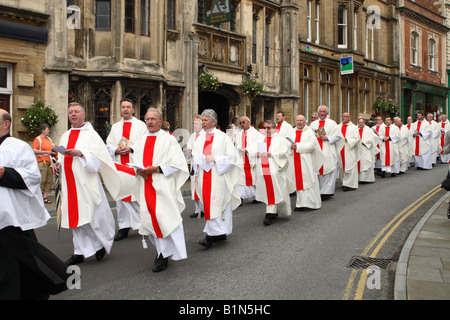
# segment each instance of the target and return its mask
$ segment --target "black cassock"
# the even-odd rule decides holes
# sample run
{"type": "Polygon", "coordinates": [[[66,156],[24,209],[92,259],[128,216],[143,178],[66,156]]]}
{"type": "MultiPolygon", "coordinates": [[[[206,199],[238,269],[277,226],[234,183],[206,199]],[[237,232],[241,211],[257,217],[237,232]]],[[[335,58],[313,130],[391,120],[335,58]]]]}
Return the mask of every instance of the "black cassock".
{"type": "MultiPolygon", "coordinates": [[[[13,300],[24,299],[44,299],[51,295],[59,293],[67,289],[66,281],[70,275],[67,272],[67,265],[49,250],[38,242],[33,229],[25,231],[18,227],[9,226],[0,230],[0,300],[13,299],[13,300]]],[[[26,186],[20,174],[13,168],[5,168],[5,172],[3,176],[0,180],[0,187],[19,189],[24,189],[26,186]]],[[[0,145],[6,137],[6,136],[0,138],[0,145]]]]}

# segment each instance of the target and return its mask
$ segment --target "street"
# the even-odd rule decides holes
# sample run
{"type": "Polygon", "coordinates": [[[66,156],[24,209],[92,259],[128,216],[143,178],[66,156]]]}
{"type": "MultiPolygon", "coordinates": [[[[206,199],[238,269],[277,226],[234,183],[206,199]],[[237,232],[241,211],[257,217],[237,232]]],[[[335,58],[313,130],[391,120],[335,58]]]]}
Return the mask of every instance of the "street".
{"type": "MultiPolygon", "coordinates": [[[[188,257],[181,261],[169,261],[169,266],[164,272],[156,273],[151,272],[156,251],[147,238],[148,249],[142,248],[142,238],[137,231],[131,231],[129,238],[114,243],[111,253],[99,262],[92,256],[79,265],[81,273],[80,289],[72,289],[50,298],[54,300],[64,299],[77,300],[108,299],[127,300],[136,299],[165,300],[343,300],[354,268],[347,266],[353,257],[360,256],[375,236],[399,213],[420,197],[439,185],[446,176],[448,165],[438,164],[428,171],[411,168],[404,174],[395,177],[377,178],[376,182],[369,184],[360,184],[358,190],[343,192],[338,180],[334,198],[324,201],[320,210],[294,211],[290,217],[281,216],[270,226],[263,226],[265,204],[246,202],[233,213],[233,232],[224,243],[215,243],[208,251],[197,242],[204,238],[204,220],[189,218],[194,208],[193,201],[185,196],[186,208],[182,214],[188,257]]],[[[376,258],[389,259],[391,263],[386,270],[381,269],[381,287],[364,289],[362,300],[392,300],[396,261],[409,233],[424,214],[446,191],[441,188],[399,225],[379,250],[376,258]]],[[[46,226],[35,231],[39,240],[65,262],[73,252],[72,231],[61,229],[59,236],[56,227],[56,220],[53,216],[46,226]]],[[[291,204],[295,205],[295,197],[291,197],[291,204]]],[[[349,295],[344,299],[354,299],[353,295],[349,295]]]]}

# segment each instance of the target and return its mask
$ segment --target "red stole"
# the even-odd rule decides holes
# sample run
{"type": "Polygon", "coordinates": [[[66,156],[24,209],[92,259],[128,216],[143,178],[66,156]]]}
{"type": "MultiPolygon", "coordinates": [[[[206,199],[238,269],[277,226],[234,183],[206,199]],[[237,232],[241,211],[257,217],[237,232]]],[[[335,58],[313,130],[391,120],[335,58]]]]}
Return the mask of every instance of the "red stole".
{"type": "MultiPolygon", "coordinates": [[[[245,176],[246,186],[250,186],[254,184],[252,182],[251,167],[248,156],[246,152],[244,152],[244,168],[245,176]]],[[[247,146],[247,131],[244,130],[242,134],[242,148],[244,148],[244,150],[247,146]]]]}
{"type": "MultiPolygon", "coordinates": [[[[344,141],[344,145],[340,152],[341,154],[342,164],[343,170],[345,173],[345,141],[344,141]]],[[[343,124],[341,128],[341,132],[343,135],[343,136],[345,140],[347,128],[347,125],[343,124]]]]}
{"type": "MultiPolygon", "coordinates": [[[[415,147],[415,156],[419,156],[419,145],[420,139],[419,141],[419,136],[416,136],[415,147]]],[[[420,132],[421,123],[423,122],[419,121],[418,120],[417,127],[417,132],[420,132]]]]}
{"type": "MultiPolygon", "coordinates": [[[[152,174],[149,174],[147,180],[144,180],[145,184],[144,189],[146,204],[151,217],[152,225],[154,229],[155,233],[158,238],[163,238],[163,236],[158,223],[156,215],[156,202],[157,200],[156,191],[153,186],[153,181],[152,174]]],[[[143,162],[143,167],[153,166],[154,148],[157,136],[147,136],[147,137],[144,149],[143,162]]]]}
{"type": "MultiPolygon", "coordinates": [[[[361,141],[362,144],[362,137],[364,128],[359,128],[359,133],[361,141]]],[[[362,161],[358,161],[358,172],[361,172],[360,167],[360,162],[362,161]]]]}
{"type": "Polygon", "coordinates": [[[279,133],[280,129],[282,125],[283,124],[277,124],[276,130],[277,128],[277,133],[279,133]]]}
{"type": "MultiPolygon", "coordinates": [[[[321,149],[323,152],[323,140],[319,137],[317,138],[321,149]]],[[[325,120],[319,120],[319,126],[318,128],[324,127],[325,123],[325,120]]],[[[319,170],[319,174],[322,175],[323,175],[324,171],[323,165],[319,170]]]]}
{"type": "Polygon", "coordinates": [[[407,124],[407,127],[409,131],[411,127],[411,124],[407,124]]]}
{"type": "MultiPolygon", "coordinates": [[[[379,133],[379,131],[381,126],[376,126],[376,131],[378,135],[379,133]]],[[[380,157],[380,153],[381,152],[377,153],[376,158],[378,160],[382,159],[380,157]]],[[[378,143],[377,148],[380,149],[380,145],[378,143]]]]}
{"type": "MultiPolygon", "coordinates": [[[[73,162],[73,157],[66,155],[64,158],[64,169],[66,180],[67,191],[68,205],[68,212],[69,228],[74,228],[78,226],[79,216],[78,201],[76,183],[74,175],[72,168],[73,162]]],[[[80,133],[80,130],[76,130],[72,129],[69,135],[68,141],[66,149],[74,149],[80,133]]]]}
{"type": "MultiPolygon", "coordinates": [[[[389,141],[385,141],[385,151],[385,166],[390,166],[390,141],[388,140],[389,141]]],[[[390,128],[391,127],[387,126],[385,128],[385,137],[389,137],[390,132],[390,128]]]]}
{"type": "MultiPolygon", "coordinates": [[[[294,151],[294,162],[295,174],[296,186],[296,190],[304,190],[303,180],[302,173],[302,169],[301,156],[298,152],[294,151]]],[[[296,130],[296,135],[295,142],[298,143],[301,141],[302,131],[298,130],[296,130]]]]}
{"type": "MultiPolygon", "coordinates": [[[[130,138],[130,134],[132,122],[124,122],[123,125],[123,131],[122,136],[127,139],[129,140],[130,138]]],[[[121,155],[120,158],[120,162],[121,164],[125,164],[130,162],[130,158],[129,154],[125,154],[127,155],[121,155]]],[[[121,200],[124,201],[131,201],[131,196],[130,196],[123,199],[121,200]]]]}
{"type": "MultiPolygon", "coordinates": [[[[441,133],[441,149],[442,149],[440,153],[443,154],[444,144],[445,132],[443,133],[441,133]]],[[[445,129],[445,122],[442,122],[441,124],[441,128],[444,129],[445,129]]]]}
{"type": "MultiPolygon", "coordinates": [[[[202,192],[204,213],[205,220],[210,220],[211,202],[211,191],[212,183],[211,185],[212,175],[212,168],[208,172],[204,171],[203,172],[202,192]]],[[[204,142],[203,153],[206,157],[207,156],[211,155],[213,139],[214,139],[214,133],[206,133],[205,144],[204,142]]]]}
{"type": "MultiPolygon", "coordinates": [[[[261,162],[262,170],[265,182],[266,188],[267,199],[268,201],[267,205],[271,205],[275,204],[275,198],[272,179],[270,172],[269,161],[270,160],[266,157],[261,157],[261,162]]],[[[269,152],[269,150],[271,142],[271,137],[266,137],[264,141],[267,145],[267,152],[269,152]]]]}
{"type": "MultiPolygon", "coordinates": [[[[194,200],[200,200],[200,198],[199,198],[197,193],[194,189],[194,200]]],[[[196,141],[197,137],[198,139],[199,133],[196,133],[196,135],[194,141],[196,141]]]]}

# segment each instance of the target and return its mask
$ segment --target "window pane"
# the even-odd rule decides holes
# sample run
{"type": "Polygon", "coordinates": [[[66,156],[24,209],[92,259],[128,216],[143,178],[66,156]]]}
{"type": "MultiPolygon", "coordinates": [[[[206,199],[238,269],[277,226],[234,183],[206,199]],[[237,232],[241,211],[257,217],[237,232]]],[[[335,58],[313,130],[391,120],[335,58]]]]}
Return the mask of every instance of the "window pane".
{"type": "Polygon", "coordinates": [[[127,0],[125,4],[125,31],[128,32],[134,33],[134,0],[127,0]]]}
{"type": "Polygon", "coordinates": [[[111,20],[110,13],[111,4],[110,0],[97,0],[96,3],[95,24],[95,26],[96,30],[101,31],[110,31],[110,18],[111,20]]]}
{"type": "Polygon", "coordinates": [[[0,68],[0,87],[3,88],[7,88],[7,68],[0,68]]]}

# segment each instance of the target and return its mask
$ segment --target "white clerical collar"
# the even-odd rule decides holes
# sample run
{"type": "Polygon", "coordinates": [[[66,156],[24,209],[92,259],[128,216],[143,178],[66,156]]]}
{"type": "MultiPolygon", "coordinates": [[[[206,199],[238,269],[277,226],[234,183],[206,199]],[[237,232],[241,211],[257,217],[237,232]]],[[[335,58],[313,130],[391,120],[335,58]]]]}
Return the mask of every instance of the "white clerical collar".
{"type": "Polygon", "coordinates": [[[209,131],[206,131],[205,129],[205,133],[216,133],[217,129],[215,126],[214,128],[209,131]]]}
{"type": "Polygon", "coordinates": [[[84,125],[78,128],[71,127],[71,130],[88,130],[93,129],[93,128],[90,122],[86,122],[83,124],[84,125]]]}
{"type": "Polygon", "coordinates": [[[161,128],[159,131],[151,133],[152,132],[147,132],[147,136],[157,136],[163,132],[163,131],[161,128]]]}
{"type": "Polygon", "coordinates": [[[122,122],[125,122],[123,123],[128,122],[133,122],[133,118],[131,118],[127,120],[126,120],[122,118],[122,122]]]}

